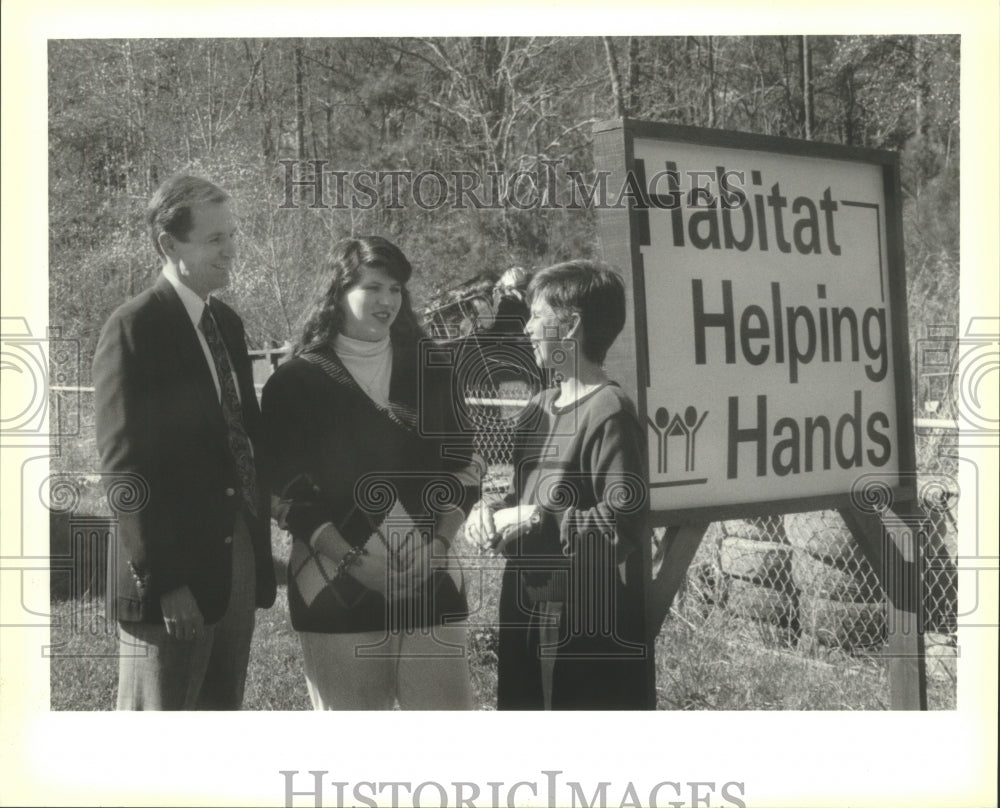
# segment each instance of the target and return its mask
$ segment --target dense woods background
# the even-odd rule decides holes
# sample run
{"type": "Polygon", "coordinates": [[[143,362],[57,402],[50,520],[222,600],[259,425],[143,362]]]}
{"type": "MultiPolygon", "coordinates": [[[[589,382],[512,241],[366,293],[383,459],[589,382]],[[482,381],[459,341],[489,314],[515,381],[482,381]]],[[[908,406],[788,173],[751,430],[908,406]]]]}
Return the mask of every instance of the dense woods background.
{"type": "Polygon", "coordinates": [[[145,202],[159,181],[179,169],[210,176],[235,196],[241,220],[240,267],[227,296],[244,316],[252,348],[293,337],[314,268],[331,241],[349,234],[380,233],[399,243],[417,269],[412,288],[418,304],[477,273],[518,264],[531,267],[597,252],[594,211],[540,206],[521,210],[512,205],[421,208],[403,193],[399,207],[282,209],[286,160],[325,160],[328,171],[442,171],[511,177],[519,170],[539,171],[542,195],[560,192],[545,185],[547,161],[559,161],[558,171],[592,176],[590,125],[597,120],[620,116],[896,150],[902,155],[905,233],[912,346],[929,325],[957,324],[959,264],[959,40],[958,36],[690,37],[53,40],[49,48],[50,322],[80,341],[86,370],[101,325],[113,308],[146,286],[159,270],[141,218],[145,202]]]}

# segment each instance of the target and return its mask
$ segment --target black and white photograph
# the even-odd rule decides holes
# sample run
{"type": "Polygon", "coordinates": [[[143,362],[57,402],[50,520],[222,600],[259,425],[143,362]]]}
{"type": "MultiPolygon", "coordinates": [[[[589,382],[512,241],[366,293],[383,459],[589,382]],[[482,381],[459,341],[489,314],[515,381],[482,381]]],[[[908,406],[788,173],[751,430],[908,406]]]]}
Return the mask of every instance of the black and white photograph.
{"type": "Polygon", "coordinates": [[[485,6],[361,4],[67,4],[4,4],[2,541],[3,805],[769,806],[996,805],[998,345],[998,6],[946,4],[856,3],[815,8],[637,3],[485,6]]]}

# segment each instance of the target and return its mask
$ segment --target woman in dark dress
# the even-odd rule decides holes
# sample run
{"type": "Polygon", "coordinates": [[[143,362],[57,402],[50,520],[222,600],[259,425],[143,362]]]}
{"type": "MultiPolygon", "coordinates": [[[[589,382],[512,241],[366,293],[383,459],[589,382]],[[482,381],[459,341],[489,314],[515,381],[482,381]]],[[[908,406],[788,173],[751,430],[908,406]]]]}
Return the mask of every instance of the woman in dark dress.
{"type": "Polygon", "coordinates": [[[625,321],[625,289],[618,274],[591,262],[575,261],[540,270],[530,285],[531,316],[525,328],[540,368],[554,373],[559,387],[543,391],[525,408],[515,446],[513,481],[505,498],[484,499],[473,510],[465,527],[470,538],[507,556],[500,600],[498,709],[648,709],[651,705],[651,658],[645,633],[642,543],[648,506],[644,434],[631,401],[605,373],[601,363],[625,321]]]}
{"type": "Polygon", "coordinates": [[[293,536],[288,572],[288,598],[292,624],[301,637],[308,689],[315,709],[386,709],[398,702],[403,709],[470,709],[471,689],[466,652],[466,598],[461,572],[450,545],[478,491],[478,470],[468,452],[448,448],[450,403],[449,390],[421,371],[422,332],[413,313],[406,288],[412,269],[401,250],[383,238],[347,239],[334,247],[320,277],[316,297],[292,357],[267,381],[262,398],[265,459],[278,520],[293,536]]]}

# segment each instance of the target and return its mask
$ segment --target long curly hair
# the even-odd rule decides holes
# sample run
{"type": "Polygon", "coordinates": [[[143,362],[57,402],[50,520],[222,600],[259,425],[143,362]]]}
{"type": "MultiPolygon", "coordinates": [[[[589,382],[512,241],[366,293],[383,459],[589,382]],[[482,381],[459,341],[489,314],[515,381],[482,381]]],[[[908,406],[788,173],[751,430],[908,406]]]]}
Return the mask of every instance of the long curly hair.
{"type": "Polygon", "coordinates": [[[390,329],[390,338],[395,346],[412,346],[425,335],[412,308],[411,299],[406,285],[412,274],[412,266],[401,250],[387,239],[377,236],[343,239],[334,244],[319,270],[309,306],[304,313],[301,335],[293,350],[295,355],[313,347],[332,344],[334,337],[341,332],[344,324],[343,299],[352,286],[359,282],[363,268],[380,268],[402,285],[402,299],[399,311],[390,329]]]}

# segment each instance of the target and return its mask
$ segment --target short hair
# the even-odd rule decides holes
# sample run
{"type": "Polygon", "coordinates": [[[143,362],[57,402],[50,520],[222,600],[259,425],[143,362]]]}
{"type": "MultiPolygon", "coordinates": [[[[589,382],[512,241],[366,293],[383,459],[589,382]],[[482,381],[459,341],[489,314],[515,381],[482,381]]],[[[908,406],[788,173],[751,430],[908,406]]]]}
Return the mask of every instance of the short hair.
{"type": "Polygon", "coordinates": [[[194,176],[181,174],[172,176],[163,182],[154,193],[147,206],[146,217],[150,235],[157,253],[161,258],[165,256],[159,242],[160,235],[165,232],[182,241],[186,241],[193,227],[192,208],[199,204],[227,202],[230,198],[228,194],[210,181],[194,176]]]}
{"type": "Polygon", "coordinates": [[[342,301],[347,292],[358,282],[365,267],[382,269],[402,286],[402,300],[400,310],[389,331],[394,345],[414,347],[424,334],[413,311],[410,295],[406,285],[412,274],[412,267],[405,254],[394,244],[379,235],[343,239],[333,245],[315,275],[313,292],[303,316],[302,332],[293,353],[297,354],[318,344],[329,344],[343,328],[344,320],[342,301]]]}
{"type": "Polygon", "coordinates": [[[533,277],[529,286],[529,296],[533,300],[540,296],[557,314],[567,317],[574,313],[579,314],[583,327],[582,351],[592,362],[603,363],[609,349],[623,328],[626,317],[625,288],[621,275],[604,265],[586,260],[576,260],[558,264],[541,270],[533,277]]]}

